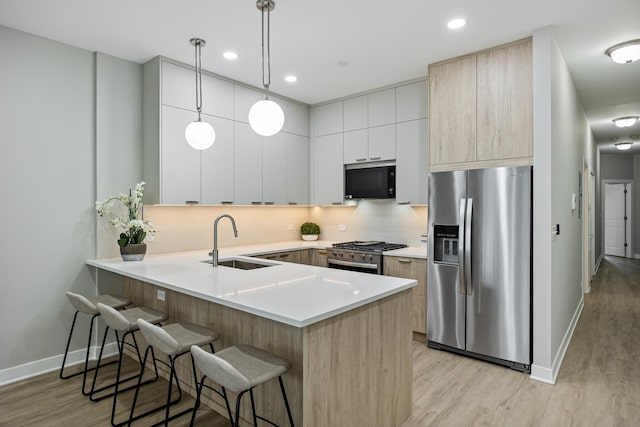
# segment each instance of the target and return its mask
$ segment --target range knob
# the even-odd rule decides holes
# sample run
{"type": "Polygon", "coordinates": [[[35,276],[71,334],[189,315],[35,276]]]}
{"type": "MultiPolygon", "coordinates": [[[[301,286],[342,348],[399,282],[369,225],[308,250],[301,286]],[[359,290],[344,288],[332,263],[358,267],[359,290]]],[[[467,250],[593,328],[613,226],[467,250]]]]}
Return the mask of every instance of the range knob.
{"type": "Polygon", "coordinates": [[[366,255],[365,254],[361,254],[361,258],[364,260],[366,260],[366,255]]]}
{"type": "Polygon", "coordinates": [[[351,258],[354,258],[355,255],[352,253],[350,255],[351,258]]]}

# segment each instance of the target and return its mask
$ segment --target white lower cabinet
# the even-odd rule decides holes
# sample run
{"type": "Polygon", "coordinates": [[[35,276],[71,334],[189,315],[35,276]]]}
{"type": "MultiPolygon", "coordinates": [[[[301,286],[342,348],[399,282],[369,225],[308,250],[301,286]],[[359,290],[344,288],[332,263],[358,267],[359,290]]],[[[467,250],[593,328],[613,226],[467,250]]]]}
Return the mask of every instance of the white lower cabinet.
{"type": "Polygon", "coordinates": [[[234,178],[235,196],[234,203],[240,205],[262,204],[263,199],[261,181],[262,183],[262,137],[254,132],[247,123],[234,122],[234,132],[235,136],[234,147],[234,178]]]}
{"type": "MultiPolygon", "coordinates": [[[[201,199],[201,152],[192,148],[185,140],[184,132],[188,124],[197,119],[197,113],[169,106],[162,106],[161,174],[161,192],[160,199],[162,204],[184,204],[191,201],[199,203],[201,199]]],[[[210,121],[209,117],[203,115],[203,120],[210,121]]]]}
{"type": "Polygon", "coordinates": [[[313,147],[313,204],[320,205],[342,205],[344,201],[344,192],[343,141],[343,133],[327,135],[314,138],[313,147]]]}
{"type": "Polygon", "coordinates": [[[305,205],[309,203],[309,167],[310,163],[309,152],[309,138],[302,136],[290,134],[286,134],[286,190],[287,204],[292,205],[305,205]]]}
{"type": "Polygon", "coordinates": [[[396,201],[400,204],[427,204],[427,186],[428,170],[427,147],[427,119],[421,119],[396,124],[396,135],[397,139],[396,146],[396,201]]]}
{"type": "Polygon", "coordinates": [[[216,133],[216,139],[214,145],[208,149],[201,152],[202,160],[202,170],[201,174],[202,188],[202,204],[226,204],[234,202],[234,181],[230,178],[234,176],[234,128],[233,121],[214,117],[208,122],[213,126],[216,133]]]}
{"type": "Polygon", "coordinates": [[[262,138],[262,195],[264,203],[268,205],[284,205],[287,201],[287,194],[286,155],[288,134],[280,132],[272,136],[262,138]]]}

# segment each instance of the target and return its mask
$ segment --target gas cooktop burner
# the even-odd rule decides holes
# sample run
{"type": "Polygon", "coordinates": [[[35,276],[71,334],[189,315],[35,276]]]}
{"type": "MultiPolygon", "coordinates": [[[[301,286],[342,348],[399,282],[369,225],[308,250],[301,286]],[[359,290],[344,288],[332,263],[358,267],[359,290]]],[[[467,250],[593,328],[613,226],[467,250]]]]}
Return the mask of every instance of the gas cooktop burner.
{"type": "Polygon", "coordinates": [[[335,248],[341,249],[354,250],[378,252],[386,251],[403,248],[408,246],[403,244],[398,244],[388,243],[381,241],[349,241],[351,242],[334,243],[332,246],[335,248]]]}

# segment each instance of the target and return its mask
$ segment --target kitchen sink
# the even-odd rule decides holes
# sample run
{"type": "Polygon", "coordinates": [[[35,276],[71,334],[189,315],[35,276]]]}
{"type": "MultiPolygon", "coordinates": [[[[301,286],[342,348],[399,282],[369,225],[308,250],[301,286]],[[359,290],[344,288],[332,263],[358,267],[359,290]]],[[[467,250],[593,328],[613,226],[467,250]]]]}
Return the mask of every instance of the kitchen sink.
{"type": "MultiPolygon", "coordinates": [[[[222,266],[229,267],[244,270],[250,270],[259,268],[268,267],[276,265],[276,264],[254,262],[241,259],[226,259],[228,260],[219,261],[217,265],[222,266]]],[[[212,264],[212,260],[208,259],[210,260],[201,261],[207,263],[212,264]]]]}

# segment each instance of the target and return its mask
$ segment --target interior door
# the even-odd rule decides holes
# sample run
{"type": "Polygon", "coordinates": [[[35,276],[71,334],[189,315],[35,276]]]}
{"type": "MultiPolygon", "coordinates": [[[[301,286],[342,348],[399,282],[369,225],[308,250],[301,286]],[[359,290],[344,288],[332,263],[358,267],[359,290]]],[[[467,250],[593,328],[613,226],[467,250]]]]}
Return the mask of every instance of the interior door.
{"type": "Polygon", "coordinates": [[[625,188],[626,184],[605,184],[605,255],[611,255],[625,257],[625,188]]]}

